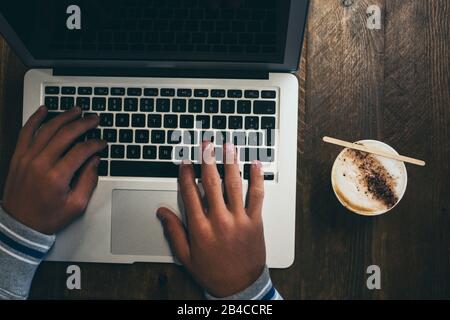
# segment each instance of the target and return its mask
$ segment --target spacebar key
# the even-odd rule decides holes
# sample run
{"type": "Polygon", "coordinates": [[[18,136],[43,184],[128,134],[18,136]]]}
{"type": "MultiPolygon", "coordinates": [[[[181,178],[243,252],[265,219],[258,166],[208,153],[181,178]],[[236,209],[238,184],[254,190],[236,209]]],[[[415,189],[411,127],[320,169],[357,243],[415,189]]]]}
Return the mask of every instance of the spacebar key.
{"type": "Polygon", "coordinates": [[[179,166],[171,162],[155,162],[133,161],[111,161],[110,166],[110,176],[121,177],[144,177],[167,178],[177,178],[179,171],[179,166]]]}

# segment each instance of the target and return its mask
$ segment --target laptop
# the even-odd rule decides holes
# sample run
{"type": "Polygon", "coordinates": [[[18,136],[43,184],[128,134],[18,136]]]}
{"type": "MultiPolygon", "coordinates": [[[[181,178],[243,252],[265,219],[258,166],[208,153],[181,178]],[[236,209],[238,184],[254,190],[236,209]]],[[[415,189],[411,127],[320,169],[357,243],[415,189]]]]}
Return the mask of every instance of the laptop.
{"type": "MultiPolygon", "coordinates": [[[[209,0],[17,0],[0,2],[0,31],[29,69],[24,78],[23,122],[42,104],[49,108],[49,119],[77,105],[82,108],[84,115],[94,113],[100,116],[100,126],[81,139],[101,138],[108,141],[108,148],[100,154],[99,183],[84,216],[57,235],[57,241],[46,259],[53,261],[110,263],[157,262],[170,263],[175,261],[155,214],[158,206],[169,206],[184,220],[184,212],[177,181],[179,160],[190,159],[199,172],[199,143],[207,139],[216,145],[216,154],[221,154],[223,142],[233,142],[238,148],[244,191],[247,192],[250,161],[259,160],[263,163],[265,175],[265,196],[263,213],[268,265],[273,268],[286,268],[293,264],[295,241],[298,83],[294,74],[298,67],[309,1],[299,0],[241,0],[231,1],[209,0]]],[[[218,158],[218,170],[223,174],[223,166],[218,158]]]]}

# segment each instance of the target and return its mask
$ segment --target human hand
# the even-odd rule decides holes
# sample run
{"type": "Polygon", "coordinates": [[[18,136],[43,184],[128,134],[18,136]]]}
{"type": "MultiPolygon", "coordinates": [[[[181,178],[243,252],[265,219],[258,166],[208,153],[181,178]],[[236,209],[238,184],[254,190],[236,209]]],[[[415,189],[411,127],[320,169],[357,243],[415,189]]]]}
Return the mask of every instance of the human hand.
{"type": "Polygon", "coordinates": [[[53,234],[84,212],[90,198],[98,182],[97,169],[100,159],[94,155],[106,147],[106,142],[98,140],[90,140],[78,143],[71,147],[78,137],[97,126],[99,121],[97,116],[81,118],[81,109],[77,107],[70,110],[41,126],[47,114],[47,107],[40,107],[30,118],[20,132],[15,152],[12,158],[4,192],[3,208],[15,219],[33,229],[45,234],[53,234]]]}
{"type": "Polygon", "coordinates": [[[236,152],[233,144],[227,144],[224,148],[224,158],[233,161],[226,161],[224,181],[226,197],[223,196],[221,180],[218,173],[212,144],[203,143],[202,176],[202,182],[208,205],[207,210],[203,206],[198,187],[195,181],[195,174],[191,164],[181,164],[179,182],[187,219],[187,233],[179,218],[170,210],[166,208],[160,208],[157,213],[163,225],[164,230],[176,258],[182,263],[198,282],[211,294],[217,297],[226,297],[237,293],[248,287],[257,280],[263,271],[266,261],[262,216],[262,208],[264,193],[264,179],[260,162],[252,164],[251,175],[246,208],[242,196],[242,185],[236,152]],[[208,154],[208,148],[212,157],[204,161],[208,154]]]}

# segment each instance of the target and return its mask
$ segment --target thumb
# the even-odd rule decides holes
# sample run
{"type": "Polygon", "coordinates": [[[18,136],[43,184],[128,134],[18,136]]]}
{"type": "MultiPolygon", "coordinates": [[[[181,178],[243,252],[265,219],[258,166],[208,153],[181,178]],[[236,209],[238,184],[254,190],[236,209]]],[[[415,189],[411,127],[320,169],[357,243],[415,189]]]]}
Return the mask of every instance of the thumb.
{"type": "Polygon", "coordinates": [[[163,207],[158,209],[157,216],[161,222],[164,229],[164,233],[168,241],[172,251],[175,256],[183,265],[187,267],[190,262],[190,249],[188,240],[186,232],[184,227],[182,223],[178,217],[169,209],[163,207]]]}

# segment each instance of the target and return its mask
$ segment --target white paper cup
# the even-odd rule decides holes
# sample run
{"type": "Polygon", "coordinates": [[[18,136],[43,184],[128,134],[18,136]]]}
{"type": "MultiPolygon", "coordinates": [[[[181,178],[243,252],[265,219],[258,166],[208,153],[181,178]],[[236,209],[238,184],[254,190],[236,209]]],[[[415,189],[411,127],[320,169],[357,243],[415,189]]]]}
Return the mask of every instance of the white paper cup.
{"type": "MultiPolygon", "coordinates": [[[[373,165],[364,163],[364,168],[379,169],[374,171],[378,173],[389,173],[389,177],[387,181],[392,182],[389,189],[396,196],[396,200],[394,204],[385,202],[381,197],[377,197],[377,193],[369,190],[367,186],[369,180],[368,175],[362,173],[368,171],[359,169],[361,163],[351,158],[348,153],[350,149],[346,148],[339,154],[334,163],[331,174],[331,180],[333,189],[336,196],[342,205],[352,212],[365,216],[377,216],[388,212],[394,208],[402,199],[406,190],[407,184],[407,173],[405,165],[403,162],[371,154],[374,160],[373,165]]],[[[374,140],[363,140],[356,142],[365,146],[387,152],[398,154],[392,147],[382,142],[374,140]]]]}

